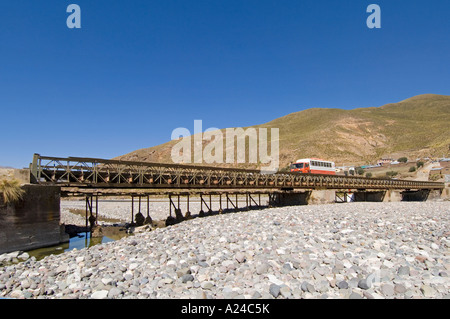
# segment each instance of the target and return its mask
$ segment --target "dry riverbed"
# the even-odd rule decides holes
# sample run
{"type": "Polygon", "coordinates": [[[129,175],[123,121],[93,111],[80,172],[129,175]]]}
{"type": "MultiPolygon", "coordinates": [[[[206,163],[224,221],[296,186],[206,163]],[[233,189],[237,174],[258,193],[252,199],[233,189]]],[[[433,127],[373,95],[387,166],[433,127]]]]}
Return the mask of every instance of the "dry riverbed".
{"type": "Polygon", "coordinates": [[[449,202],[354,203],[285,207],[224,214],[189,220],[176,225],[136,234],[116,241],[50,256],[38,261],[32,258],[20,263],[0,268],[0,297],[25,298],[412,298],[450,298],[450,207],[449,202]]]}

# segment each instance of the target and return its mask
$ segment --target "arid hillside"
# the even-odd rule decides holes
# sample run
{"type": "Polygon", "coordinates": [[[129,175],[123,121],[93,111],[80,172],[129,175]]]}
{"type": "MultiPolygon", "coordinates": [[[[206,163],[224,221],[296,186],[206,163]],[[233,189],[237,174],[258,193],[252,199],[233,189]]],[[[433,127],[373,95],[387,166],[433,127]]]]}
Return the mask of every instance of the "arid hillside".
{"type": "MultiPolygon", "coordinates": [[[[279,128],[279,152],[280,168],[286,167],[291,162],[300,158],[317,157],[335,161],[338,165],[343,164],[364,164],[373,163],[381,157],[390,157],[395,159],[402,156],[414,159],[418,157],[434,157],[449,156],[450,138],[449,124],[450,120],[450,96],[429,94],[416,96],[400,102],[389,104],[379,107],[361,108],[350,110],[317,108],[313,108],[287,115],[264,124],[252,126],[256,128],[279,128]]],[[[179,141],[169,141],[168,143],[135,151],[117,158],[125,160],[172,163],[171,153],[172,147],[179,141]]],[[[228,166],[248,168],[258,168],[260,164],[213,164],[207,165],[220,166],[228,166]]],[[[203,140],[203,147],[209,144],[210,140],[203,140]]],[[[224,147],[224,154],[228,151],[224,147]]],[[[246,148],[248,153],[248,142],[246,148]]]]}

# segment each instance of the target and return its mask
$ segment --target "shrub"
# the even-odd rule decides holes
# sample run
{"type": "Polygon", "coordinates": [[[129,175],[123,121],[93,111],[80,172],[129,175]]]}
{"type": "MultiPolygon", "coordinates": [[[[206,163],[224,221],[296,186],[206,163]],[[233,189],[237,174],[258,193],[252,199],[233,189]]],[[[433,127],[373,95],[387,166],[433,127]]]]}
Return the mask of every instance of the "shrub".
{"type": "Polygon", "coordinates": [[[386,171],[386,176],[390,178],[394,177],[394,176],[398,175],[398,172],[394,171],[388,171],[387,173],[386,171]]]}
{"type": "Polygon", "coordinates": [[[403,163],[407,163],[408,160],[407,157],[402,157],[400,158],[396,161],[403,163]]]}
{"type": "Polygon", "coordinates": [[[290,172],[291,168],[290,170],[290,165],[289,165],[285,167],[284,167],[279,170],[279,172],[283,173],[288,172],[290,172]]]}
{"type": "Polygon", "coordinates": [[[414,166],[413,166],[409,168],[409,172],[415,172],[416,171],[416,167],[414,166]]]}
{"type": "Polygon", "coordinates": [[[441,178],[441,175],[439,174],[433,174],[435,175],[430,175],[429,178],[430,181],[436,181],[441,178]]]}
{"type": "Polygon", "coordinates": [[[417,168],[423,167],[424,166],[424,162],[422,161],[418,161],[416,164],[417,168]]]}
{"type": "Polygon", "coordinates": [[[372,177],[372,173],[371,172],[367,172],[365,176],[368,178],[371,178],[372,177]]]}
{"type": "Polygon", "coordinates": [[[0,181],[0,193],[3,193],[3,199],[5,204],[6,204],[19,201],[23,197],[24,191],[21,187],[20,183],[21,182],[15,179],[10,180],[4,179],[0,181]]]}
{"type": "Polygon", "coordinates": [[[357,167],[356,169],[356,173],[359,175],[364,175],[364,169],[360,167],[357,167]]]}

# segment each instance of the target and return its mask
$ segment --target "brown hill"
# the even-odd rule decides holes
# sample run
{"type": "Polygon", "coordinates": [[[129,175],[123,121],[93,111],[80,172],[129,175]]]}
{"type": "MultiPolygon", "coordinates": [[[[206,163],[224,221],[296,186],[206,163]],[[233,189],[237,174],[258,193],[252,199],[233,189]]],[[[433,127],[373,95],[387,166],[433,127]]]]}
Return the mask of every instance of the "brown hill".
{"type": "MultiPolygon", "coordinates": [[[[360,108],[351,110],[314,108],[290,114],[274,120],[265,124],[253,126],[255,128],[279,128],[279,152],[280,168],[286,167],[291,162],[300,158],[317,157],[335,161],[338,165],[343,164],[365,164],[372,163],[382,157],[397,158],[403,156],[413,159],[420,157],[440,157],[449,155],[450,141],[449,125],[450,121],[450,96],[428,94],[413,97],[403,101],[378,107],[360,108]]],[[[164,144],[135,151],[117,158],[124,160],[173,163],[171,156],[172,147],[179,141],[171,141],[164,144]]],[[[258,168],[259,164],[206,164],[214,166],[227,166],[249,168],[258,168]]],[[[203,141],[204,146],[211,142],[203,141]]]]}

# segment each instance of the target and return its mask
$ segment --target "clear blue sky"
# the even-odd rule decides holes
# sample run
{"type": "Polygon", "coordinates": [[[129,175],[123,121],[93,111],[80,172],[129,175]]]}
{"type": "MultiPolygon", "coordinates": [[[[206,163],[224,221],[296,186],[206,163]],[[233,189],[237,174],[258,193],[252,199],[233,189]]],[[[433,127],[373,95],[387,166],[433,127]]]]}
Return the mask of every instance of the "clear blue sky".
{"type": "Polygon", "coordinates": [[[185,127],[193,131],[194,119],[202,119],[204,127],[240,127],[264,123],[281,116],[311,107],[350,108],[378,106],[426,93],[450,95],[450,0],[369,0],[182,0],[120,0],[1,0],[0,9],[0,166],[26,167],[35,152],[44,155],[110,158],[170,140],[172,129],[185,127]],[[382,29],[368,29],[366,8],[371,2],[381,6],[382,29]],[[66,8],[73,2],[81,7],[81,29],[68,29],[66,8]]]}

